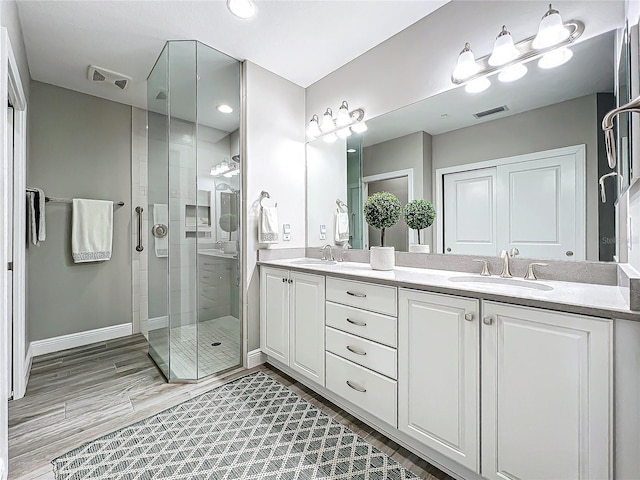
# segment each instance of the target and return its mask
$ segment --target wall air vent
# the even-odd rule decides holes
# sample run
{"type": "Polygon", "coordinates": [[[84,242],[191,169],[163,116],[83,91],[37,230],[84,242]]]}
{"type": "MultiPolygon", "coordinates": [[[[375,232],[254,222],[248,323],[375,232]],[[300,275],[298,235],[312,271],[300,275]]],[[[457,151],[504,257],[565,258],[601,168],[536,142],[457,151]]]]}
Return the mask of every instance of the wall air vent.
{"type": "Polygon", "coordinates": [[[105,68],[93,65],[89,65],[87,78],[94,83],[102,83],[114,85],[116,87],[121,90],[125,90],[132,79],[128,76],[105,68]]]}
{"type": "Polygon", "coordinates": [[[509,110],[507,106],[503,105],[504,106],[497,107],[487,110],[473,114],[474,117],[478,119],[491,115],[507,111],[509,110]]]}

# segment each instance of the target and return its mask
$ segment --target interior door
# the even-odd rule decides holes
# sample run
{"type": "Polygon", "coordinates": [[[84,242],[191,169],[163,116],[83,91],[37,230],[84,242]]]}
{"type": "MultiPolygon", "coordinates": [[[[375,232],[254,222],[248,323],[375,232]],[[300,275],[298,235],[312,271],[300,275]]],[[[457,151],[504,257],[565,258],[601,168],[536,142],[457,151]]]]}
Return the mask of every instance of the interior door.
{"type": "Polygon", "coordinates": [[[476,255],[495,255],[497,250],[496,213],[496,167],[487,168],[448,174],[444,175],[444,247],[445,253],[476,255]]]}
{"type": "Polygon", "coordinates": [[[498,239],[500,249],[518,248],[522,256],[530,258],[548,258],[568,260],[585,260],[585,224],[578,221],[580,208],[584,209],[584,198],[578,198],[580,181],[576,174],[576,158],[574,154],[554,155],[550,157],[541,157],[535,160],[508,164],[497,167],[497,193],[498,239]]]}

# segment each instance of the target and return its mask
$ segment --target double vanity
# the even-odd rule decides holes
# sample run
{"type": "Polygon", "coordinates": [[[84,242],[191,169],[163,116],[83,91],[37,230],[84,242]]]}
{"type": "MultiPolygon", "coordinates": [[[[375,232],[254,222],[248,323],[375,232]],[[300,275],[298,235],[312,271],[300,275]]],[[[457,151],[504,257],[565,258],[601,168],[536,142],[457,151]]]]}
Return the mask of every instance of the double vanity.
{"type": "Polygon", "coordinates": [[[619,286],[544,280],[528,280],[424,268],[398,267],[388,272],[373,271],[367,263],[322,261],[311,257],[260,261],[260,320],[261,350],[274,365],[455,477],[469,479],[572,479],[635,478],[638,459],[627,450],[637,444],[637,413],[633,410],[639,391],[636,369],[622,363],[637,356],[640,314],[630,311],[619,286]]]}

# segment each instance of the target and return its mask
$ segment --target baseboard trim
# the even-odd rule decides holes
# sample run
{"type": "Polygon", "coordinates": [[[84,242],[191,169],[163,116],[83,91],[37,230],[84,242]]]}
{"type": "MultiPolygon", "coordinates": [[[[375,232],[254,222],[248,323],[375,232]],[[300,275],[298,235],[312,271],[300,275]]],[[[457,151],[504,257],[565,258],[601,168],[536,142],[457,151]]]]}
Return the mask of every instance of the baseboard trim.
{"type": "Polygon", "coordinates": [[[25,393],[28,386],[28,383],[33,360],[33,347],[31,342],[29,345],[26,356],[25,360],[24,377],[24,382],[23,382],[25,393]]]}
{"type": "Polygon", "coordinates": [[[132,335],[133,331],[132,323],[127,323],[118,325],[65,335],[31,342],[29,349],[32,351],[32,357],[35,357],[68,349],[105,341],[121,337],[132,335]]]}
{"type": "Polygon", "coordinates": [[[254,349],[256,350],[249,351],[247,357],[247,368],[249,369],[265,363],[267,360],[267,356],[259,349],[254,349]]]}

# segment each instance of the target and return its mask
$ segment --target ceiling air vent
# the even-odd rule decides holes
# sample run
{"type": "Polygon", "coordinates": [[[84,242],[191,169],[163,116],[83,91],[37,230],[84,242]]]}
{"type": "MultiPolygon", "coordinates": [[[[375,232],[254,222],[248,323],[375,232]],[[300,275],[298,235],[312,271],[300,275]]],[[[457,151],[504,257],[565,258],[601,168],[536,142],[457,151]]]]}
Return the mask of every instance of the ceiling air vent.
{"type": "Polygon", "coordinates": [[[473,114],[474,117],[478,119],[491,115],[507,111],[509,110],[507,106],[503,105],[504,106],[497,107],[487,110],[473,114]]]}
{"type": "Polygon", "coordinates": [[[132,78],[128,76],[105,68],[93,65],[89,65],[87,76],[89,80],[95,83],[105,83],[113,85],[121,90],[125,90],[132,78]]]}

